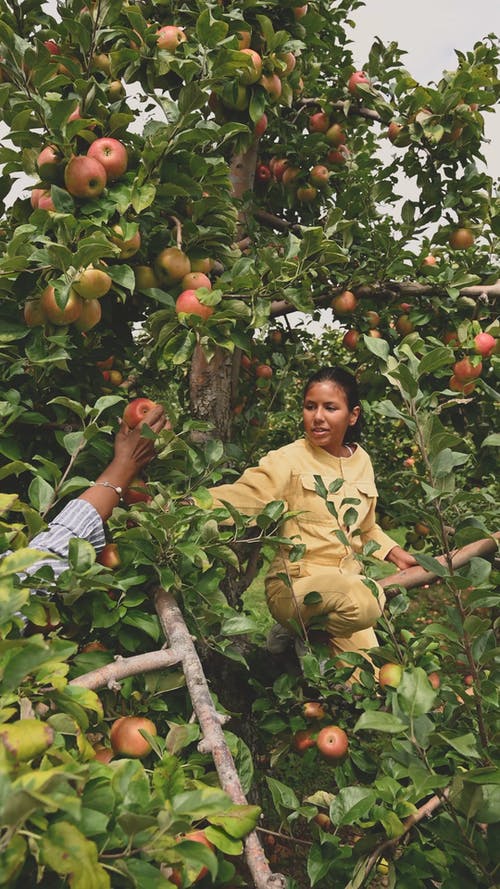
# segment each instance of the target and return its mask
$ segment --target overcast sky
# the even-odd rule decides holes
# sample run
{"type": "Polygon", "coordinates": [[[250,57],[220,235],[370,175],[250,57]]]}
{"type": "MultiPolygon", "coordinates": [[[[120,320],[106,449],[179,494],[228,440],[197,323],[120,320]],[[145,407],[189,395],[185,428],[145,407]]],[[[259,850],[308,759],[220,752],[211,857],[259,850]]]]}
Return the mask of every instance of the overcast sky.
{"type": "MultiPolygon", "coordinates": [[[[443,70],[453,70],[458,66],[454,50],[468,51],[479,41],[489,34],[500,35],[500,0],[436,0],[421,0],[411,3],[404,0],[367,0],[366,6],[357,10],[352,17],[357,24],[352,33],[355,64],[361,68],[366,60],[373,38],[378,36],[384,44],[395,40],[401,49],[408,51],[402,62],[412,75],[423,84],[439,80],[443,70]]],[[[500,112],[497,108],[496,114],[485,114],[485,133],[490,142],[484,149],[490,175],[500,179],[500,112]]]]}

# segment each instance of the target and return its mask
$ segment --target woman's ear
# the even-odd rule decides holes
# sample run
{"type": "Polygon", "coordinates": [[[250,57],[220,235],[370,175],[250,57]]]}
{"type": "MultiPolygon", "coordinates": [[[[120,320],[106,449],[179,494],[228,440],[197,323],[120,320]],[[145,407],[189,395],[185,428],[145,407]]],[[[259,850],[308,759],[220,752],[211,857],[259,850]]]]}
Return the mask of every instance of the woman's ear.
{"type": "Polygon", "coordinates": [[[359,418],[361,413],[361,407],[358,405],[353,408],[353,409],[350,414],[349,423],[350,427],[351,426],[355,425],[359,418]]]}

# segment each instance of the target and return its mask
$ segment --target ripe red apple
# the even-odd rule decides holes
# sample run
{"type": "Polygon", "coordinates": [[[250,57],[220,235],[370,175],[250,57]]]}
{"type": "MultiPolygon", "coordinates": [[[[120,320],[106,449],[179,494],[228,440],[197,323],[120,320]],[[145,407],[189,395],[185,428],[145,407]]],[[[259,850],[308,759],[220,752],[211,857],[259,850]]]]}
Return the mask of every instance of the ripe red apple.
{"type": "Polygon", "coordinates": [[[251,39],[251,32],[250,28],[247,29],[241,28],[237,31],[238,41],[238,47],[240,51],[250,47],[251,39]]]}
{"type": "Polygon", "coordinates": [[[159,49],[174,52],[179,45],[187,40],[186,36],[182,28],[171,25],[166,25],[157,30],[157,45],[159,49]]]}
{"type": "Polygon", "coordinates": [[[264,112],[255,124],[254,129],[254,134],[256,139],[260,139],[266,130],[268,125],[268,118],[264,112]]]}
{"type": "Polygon", "coordinates": [[[81,272],[79,278],[72,284],[73,288],[83,299],[87,300],[100,299],[110,290],[112,283],[112,278],[105,272],[90,265],[81,272]]]}
{"type": "Polygon", "coordinates": [[[96,198],[103,192],[107,181],[106,171],[102,164],[94,158],[82,155],[72,157],[65,168],[64,175],[64,181],[67,189],[70,194],[81,199],[96,198]]]}
{"type": "Polygon", "coordinates": [[[38,201],[38,209],[48,211],[55,211],[55,206],[50,193],[46,190],[40,197],[38,201]]]}
{"type": "Polygon", "coordinates": [[[326,133],[330,126],[330,120],[329,115],[325,112],[321,111],[310,115],[308,122],[308,128],[311,133],[326,133]]]}
{"type": "Polygon", "coordinates": [[[139,423],[143,421],[145,415],[156,406],[156,402],[144,397],[140,397],[131,401],[126,407],[123,414],[123,422],[131,429],[135,428],[139,423]]]}
{"type": "Polygon", "coordinates": [[[249,57],[250,63],[249,65],[245,67],[239,79],[242,84],[249,85],[256,83],[262,75],[262,58],[254,49],[246,48],[240,51],[249,57]]]}
{"type": "Polygon", "coordinates": [[[341,166],[345,164],[350,155],[349,150],[344,146],[342,146],[338,149],[331,149],[327,155],[327,159],[328,163],[341,166]]]}
{"type": "Polygon", "coordinates": [[[297,167],[287,166],[282,175],[282,182],[285,187],[294,187],[296,183],[296,180],[300,174],[300,168],[297,167]]]}
{"type": "Polygon", "coordinates": [[[110,742],[114,753],[133,758],[142,758],[149,754],[152,749],[150,743],[140,734],[141,730],[145,730],[152,736],[156,736],[157,732],[156,725],[149,719],[144,717],[124,716],[119,718],[113,723],[110,733],[110,742]]]}
{"type": "Polygon", "coordinates": [[[113,181],[121,176],[126,172],[128,164],[128,155],[127,150],[121,141],[111,137],[97,138],[90,146],[87,152],[87,157],[93,158],[100,162],[105,169],[108,181],[113,181]]]}
{"type": "Polygon", "coordinates": [[[110,569],[115,569],[121,565],[121,561],[117,545],[113,543],[109,543],[104,546],[97,559],[98,563],[110,569]]]}
{"type": "Polygon", "coordinates": [[[328,184],[330,173],[327,167],[321,164],[318,164],[313,167],[309,173],[309,177],[312,184],[320,188],[324,187],[328,184]]]}
{"type": "Polygon", "coordinates": [[[380,315],[375,310],[370,310],[365,313],[364,317],[366,320],[370,328],[375,328],[379,325],[381,320],[380,315]]]}
{"type": "Polygon", "coordinates": [[[357,330],[353,329],[349,329],[345,334],[342,341],[343,346],[351,351],[355,351],[359,342],[360,334],[357,330]]]}
{"type": "Polygon", "coordinates": [[[155,270],[160,281],[168,286],[181,281],[183,277],[191,271],[191,264],[186,254],[177,247],[169,247],[162,250],[155,260],[155,270]]]}
{"type": "Polygon", "coordinates": [[[470,359],[466,356],[453,365],[453,373],[456,379],[460,382],[466,382],[478,378],[481,374],[483,366],[481,360],[477,364],[473,364],[470,359]]]}
{"type": "Polygon", "coordinates": [[[488,357],[495,351],[497,340],[490,334],[486,332],[481,332],[474,337],[474,348],[475,352],[483,357],[488,357]]]}
{"type": "Polygon", "coordinates": [[[293,747],[298,753],[302,753],[309,748],[316,745],[316,737],[310,729],[296,731],[293,737],[293,747]]]}
{"type": "Polygon", "coordinates": [[[310,719],[323,719],[325,715],[325,710],[323,706],[320,702],[316,701],[311,701],[304,703],[303,708],[302,707],[304,717],[310,719]]]}
{"type": "Polygon", "coordinates": [[[439,260],[436,256],[432,254],[428,254],[422,261],[422,265],[425,266],[433,266],[437,264],[439,260]]]}
{"type": "Polygon", "coordinates": [[[46,323],[47,319],[41,305],[40,299],[27,299],[24,305],[24,319],[28,327],[42,326],[46,323]]]}
{"type": "Polygon", "coordinates": [[[259,82],[268,94],[270,103],[276,103],[281,96],[283,87],[282,82],[278,75],[273,73],[274,74],[265,74],[260,77],[259,82]]]}
{"type": "Polygon", "coordinates": [[[304,17],[307,13],[308,8],[308,4],[305,4],[305,5],[293,7],[293,13],[295,20],[299,20],[304,17]]]}
{"type": "MultiPolygon", "coordinates": [[[[390,663],[384,663],[379,671],[379,685],[383,688],[389,686],[395,688],[399,687],[403,674],[403,668],[400,664],[390,663]]],[[[415,462],[413,458],[407,458],[414,461],[411,465],[415,462]]]]}
{"type": "Polygon", "coordinates": [[[212,286],[211,282],[207,275],[200,272],[195,272],[191,271],[182,278],[181,285],[182,289],[185,290],[191,289],[196,290],[202,287],[211,290],[212,286]]]}
{"type": "Polygon", "coordinates": [[[408,315],[401,315],[397,320],[395,326],[396,330],[401,336],[405,336],[414,331],[414,326],[408,315]]]}
{"type": "Polygon", "coordinates": [[[449,380],[448,386],[452,391],[459,392],[465,395],[470,395],[474,390],[476,386],[476,381],[471,381],[467,382],[458,380],[453,374],[449,380]]]}
{"type": "Polygon", "coordinates": [[[284,173],[289,166],[289,161],[284,158],[272,158],[269,165],[271,170],[272,174],[277,182],[282,181],[284,173]]]}
{"type": "Polygon", "coordinates": [[[255,373],[258,378],[267,379],[271,379],[273,375],[273,370],[269,365],[265,364],[258,364],[255,369],[255,373]]]}
{"type": "Polygon", "coordinates": [[[195,314],[205,320],[209,318],[214,312],[214,308],[211,306],[203,304],[198,298],[194,289],[187,289],[182,292],[176,300],[175,309],[177,314],[182,313],[195,314]]]}
{"type": "Polygon", "coordinates": [[[346,290],[332,299],[331,306],[337,315],[351,314],[356,309],[358,301],[356,297],[352,291],[346,290]]]}
{"type": "Polygon", "coordinates": [[[124,493],[122,499],[127,506],[142,502],[149,503],[152,499],[148,492],[146,482],[140,478],[135,478],[131,481],[130,485],[124,493]]]}
{"type": "MultiPolygon", "coordinates": [[[[214,850],[214,846],[210,842],[205,835],[204,831],[200,830],[195,830],[178,837],[178,841],[188,840],[188,841],[200,843],[204,845],[212,851],[214,850]]],[[[191,878],[191,882],[199,882],[208,872],[207,866],[202,866],[200,870],[194,878],[191,878]]],[[[181,881],[174,884],[180,886],[182,885],[182,877],[181,881]]],[[[172,875],[168,878],[172,881],[172,875]]]]}
{"type": "Polygon", "coordinates": [[[141,245],[141,235],[139,230],[133,235],[130,238],[124,239],[123,234],[123,228],[118,224],[112,225],[112,230],[116,235],[116,237],[111,236],[111,241],[120,248],[118,259],[123,260],[128,259],[137,253],[141,245]]]}
{"type": "Polygon", "coordinates": [[[30,202],[33,209],[37,209],[38,207],[39,201],[42,196],[49,194],[48,190],[41,188],[33,188],[31,192],[30,198],[30,202]]]}
{"type": "Polygon", "coordinates": [[[258,182],[264,183],[269,182],[272,176],[270,168],[265,164],[262,163],[257,165],[255,173],[255,177],[258,182]]]}
{"type": "Polygon", "coordinates": [[[103,745],[99,744],[93,748],[95,752],[95,761],[105,764],[108,764],[113,758],[113,753],[112,749],[103,745]]]}
{"type": "Polygon", "coordinates": [[[320,753],[326,760],[337,763],[343,760],[347,753],[349,744],[347,735],[343,729],[334,725],[329,725],[319,731],[317,738],[317,746],[320,753]]]}
{"type": "Polygon", "coordinates": [[[351,94],[355,96],[360,96],[359,85],[370,86],[370,80],[366,72],[362,71],[355,71],[350,77],[348,81],[348,89],[351,94]]]}
{"type": "Polygon", "coordinates": [[[449,345],[453,348],[457,348],[459,345],[459,341],[458,334],[456,330],[449,330],[444,333],[442,337],[442,341],[445,345],[449,345]]]}
{"type": "Polygon", "coordinates": [[[61,55],[61,49],[54,39],[49,39],[43,42],[43,44],[48,51],[52,55],[61,55]]]}
{"type": "Polygon", "coordinates": [[[36,163],[41,179],[47,182],[54,183],[62,182],[64,173],[63,158],[59,150],[53,146],[49,145],[44,148],[38,156],[36,163]]]}
{"type": "Polygon", "coordinates": [[[454,249],[468,249],[474,244],[475,240],[474,234],[469,228],[461,227],[452,232],[449,239],[450,246],[454,249]]]}
{"type": "Polygon", "coordinates": [[[326,132],[326,139],[333,147],[337,148],[346,143],[346,136],[344,131],[340,124],[335,123],[330,126],[326,132]]]}
{"type": "Polygon", "coordinates": [[[83,301],[80,314],[74,323],[75,328],[82,332],[86,332],[92,329],[100,322],[102,315],[102,310],[101,305],[98,299],[87,299],[83,301]]]}
{"type": "Polygon", "coordinates": [[[82,301],[75,291],[71,289],[64,310],[56,303],[54,287],[49,284],[41,294],[40,301],[40,307],[46,318],[51,323],[57,326],[65,326],[76,321],[81,313],[83,305],[82,301]]]}
{"type": "Polygon", "coordinates": [[[284,69],[280,67],[276,72],[280,78],[288,77],[288,75],[292,73],[296,66],[296,58],[294,54],[290,52],[279,53],[277,57],[280,61],[284,63],[286,67],[284,69]]]}

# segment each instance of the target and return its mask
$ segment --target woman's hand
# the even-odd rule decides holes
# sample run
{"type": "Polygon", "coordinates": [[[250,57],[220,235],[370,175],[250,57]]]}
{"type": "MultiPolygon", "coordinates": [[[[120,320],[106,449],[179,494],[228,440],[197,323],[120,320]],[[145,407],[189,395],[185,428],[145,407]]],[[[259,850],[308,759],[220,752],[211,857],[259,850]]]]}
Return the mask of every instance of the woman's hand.
{"type": "Polygon", "coordinates": [[[396,545],[389,551],[384,560],[394,563],[399,570],[403,570],[418,565],[418,564],[414,556],[398,545],[396,545]]]}
{"type": "Polygon", "coordinates": [[[149,426],[152,431],[157,434],[165,428],[171,428],[162,405],[157,405],[146,413],[140,423],[133,430],[123,421],[115,438],[114,449],[114,463],[123,468],[125,476],[130,476],[127,482],[124,477],[124,487],[155,457],[154,439],[143,436],[141,431],[143,424],[149,426]]]}

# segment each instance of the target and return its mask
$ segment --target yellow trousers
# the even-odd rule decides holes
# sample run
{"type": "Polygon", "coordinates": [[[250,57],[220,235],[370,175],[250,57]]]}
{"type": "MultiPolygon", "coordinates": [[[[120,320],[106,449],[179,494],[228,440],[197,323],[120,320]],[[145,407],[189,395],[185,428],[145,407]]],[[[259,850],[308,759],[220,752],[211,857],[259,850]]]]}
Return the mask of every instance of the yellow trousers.
{"type": "MultiPolygon", "coordinates": [[[[381,587],[373,581],[378,593],[378,599],[365,583],[361,574],[347,573],[336,567],[306,566],[302,563],[299,576],[290,576],[291,588],[273,573],[266,578],[266,592],[269,610],[278,622],[296,632],[303,624],[306,628],[313,622],[327,633],[332,653],[337,654],[347,651],[355,651],[363,654],[368,649],[378,645],[373,627],[381,615],[385,602],[385,596],[381,587]],[[310,593],[319,593],[321,600],[307,605],[304,600],[310,593]]],[[[298,566],[291,565],[291,572],[295,573],[293,569],[298,566]]]]}

